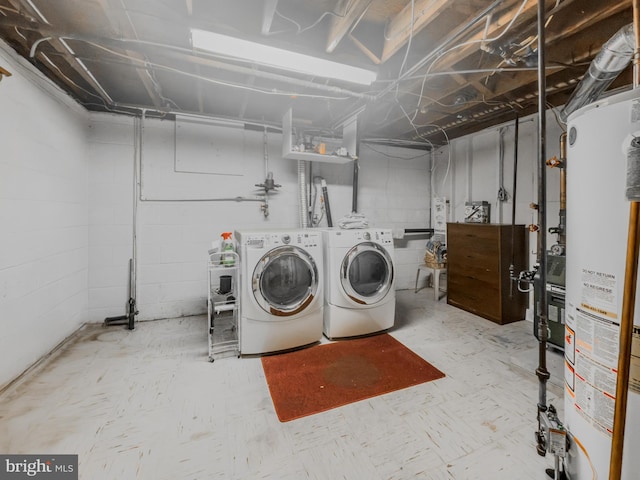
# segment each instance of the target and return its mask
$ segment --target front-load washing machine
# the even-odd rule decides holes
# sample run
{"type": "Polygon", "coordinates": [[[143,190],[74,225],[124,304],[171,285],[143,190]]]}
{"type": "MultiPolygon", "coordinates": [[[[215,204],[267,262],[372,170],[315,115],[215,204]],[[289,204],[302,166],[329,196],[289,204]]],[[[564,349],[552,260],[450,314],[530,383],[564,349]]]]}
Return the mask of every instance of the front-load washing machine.
{"type": "Polygon", "coordinates": [[[393,327],[395,319],[394,258],[392,230],[371,228],[350,230],[330,229],[323,232],[325,251],[325,303],[323,329],[324,335],[330,339],[363,335],[385,330],[393,327]]]}
{"type": "Polygon", "coordinates": [[[241,264],[238,335],[240,354],[259,354],[289,349],[314,343],[322,339],[323,311],[323,295],[324,289],[322,232],[310,230],[272,231],[235,231],[241,264]]]}

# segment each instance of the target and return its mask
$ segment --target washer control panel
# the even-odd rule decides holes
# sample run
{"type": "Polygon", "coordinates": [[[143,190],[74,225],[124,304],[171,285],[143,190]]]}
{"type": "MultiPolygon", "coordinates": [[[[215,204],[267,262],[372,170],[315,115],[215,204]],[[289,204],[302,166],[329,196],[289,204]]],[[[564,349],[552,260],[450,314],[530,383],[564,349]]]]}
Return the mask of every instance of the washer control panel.
{"type": "Polygon", "coordinates": [[[268,249],[280,246],[291,245],[301,247],[317,247],[322,245],[322,236],[321,232],[315,231],[308,231],[295,231],[283,233],[258,232],[249,234],[244,234],[242,243],[249,249],[268,249]]]}

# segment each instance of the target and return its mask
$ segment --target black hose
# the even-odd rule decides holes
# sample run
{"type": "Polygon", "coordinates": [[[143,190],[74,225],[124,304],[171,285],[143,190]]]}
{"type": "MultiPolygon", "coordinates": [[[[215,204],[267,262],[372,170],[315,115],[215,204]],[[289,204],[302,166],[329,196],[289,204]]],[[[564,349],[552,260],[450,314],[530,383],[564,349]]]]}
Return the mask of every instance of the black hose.
{"type": "Polygon", "coordinates": [[[327,221],[328,227],[333,227],[331,212],[330,208],[329,199],[328,193],[326,185],[323,180],[322,191],[324,202],[324,206],[327,217],[327,221]]]}

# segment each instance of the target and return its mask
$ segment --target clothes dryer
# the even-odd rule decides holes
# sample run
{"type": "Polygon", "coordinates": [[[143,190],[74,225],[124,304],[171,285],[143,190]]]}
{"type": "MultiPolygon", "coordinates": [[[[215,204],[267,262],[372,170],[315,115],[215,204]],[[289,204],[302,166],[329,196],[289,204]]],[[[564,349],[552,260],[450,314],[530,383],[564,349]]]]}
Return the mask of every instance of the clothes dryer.
{"type": "Polygon", "coordinates": [[[241,354],[259,354],[289,349],[314,343],[322,339],[323,309],[323,294],[324,290],[322,232],[310,230],[273,231],[235,231],[241,263],[241,292],[239,302],[239,348],[241,354]]]}
{"type": "Polygon", "coordinates": [[[381,229],[371,228],[349,230],[333,229],[325,230],[323,234],[325,249],[325,302],[323,328],[324,335],[330,339],[363,335],[385,330],[393,327],[395,320],[395,302],[394,249],[391,229],[381,229]]]}

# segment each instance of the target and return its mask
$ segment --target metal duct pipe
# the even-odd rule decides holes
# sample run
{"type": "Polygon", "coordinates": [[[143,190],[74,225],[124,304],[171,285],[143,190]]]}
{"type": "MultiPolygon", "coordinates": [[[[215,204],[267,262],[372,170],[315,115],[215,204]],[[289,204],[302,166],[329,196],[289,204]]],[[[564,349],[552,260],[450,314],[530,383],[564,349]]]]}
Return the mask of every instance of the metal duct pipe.
{"type": "Polygon", "coordinates": [[[298,178],[299,200],[299,219],[301,228],[308,228],[308,220],[309,216],[308,207],[307,184],[307,161],[303,160],[298,160],[298,178]]]}
{"type": "Polygon", "coordinates": [[[569,115],[578,109],[598,99],[602,93],[628,65],[634,55],[635,43],[634,25],[632,23],[620,29],[609,41],[607,41],[591,63],[587,72],[560,113],[560,117],[565,123],[569,115]]]}

